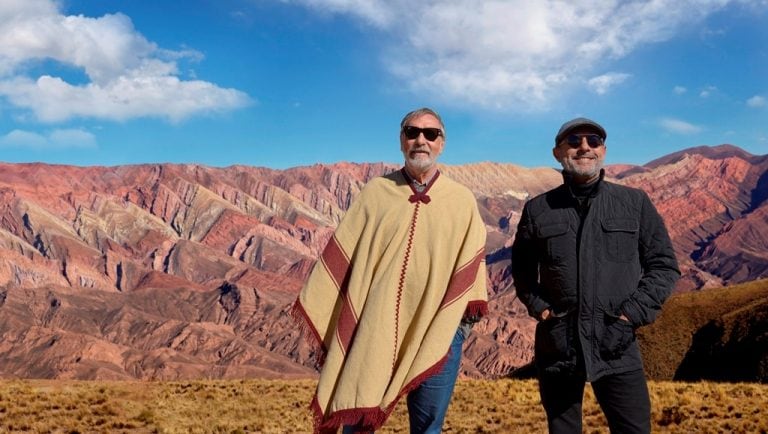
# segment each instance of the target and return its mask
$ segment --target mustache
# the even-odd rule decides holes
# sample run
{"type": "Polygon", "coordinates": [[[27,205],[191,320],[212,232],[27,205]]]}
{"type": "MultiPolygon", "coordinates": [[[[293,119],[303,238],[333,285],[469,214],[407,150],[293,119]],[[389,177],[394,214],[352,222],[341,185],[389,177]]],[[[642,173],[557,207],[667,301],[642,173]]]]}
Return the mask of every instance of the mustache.
{"type": "Polygon", "coordinates": [[[423,152],[429,154],[430,156],[432,152],[428,146],[424,145],[425,146],[413,146],[408,149],[407,150],[408,153],[417,152],[423,152]]]}

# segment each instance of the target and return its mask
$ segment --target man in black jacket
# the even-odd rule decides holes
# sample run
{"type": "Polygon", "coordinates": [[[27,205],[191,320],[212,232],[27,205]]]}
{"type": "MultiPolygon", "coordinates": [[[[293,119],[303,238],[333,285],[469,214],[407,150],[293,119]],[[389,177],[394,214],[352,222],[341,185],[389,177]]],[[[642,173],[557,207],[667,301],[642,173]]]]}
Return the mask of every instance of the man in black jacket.
{"type": "Polygon", "coordinates": [[[584,383],[589,381],[613,433],[650,433],[650,401],[639,348],[635,338],[636,328],[653,322],[680,274],[669,237],[663,221],[646,194],[640,190],[604,181],[605,129],[593,120],[577,118],[563,124],[556,136],[553,154],[563,167],[564,184],[528,201],[524,207],[512,252],[512,272],[518,296],[537,321],[534,358],[538,373],[540,393],[551,433],[581,433],[584,383]]]}

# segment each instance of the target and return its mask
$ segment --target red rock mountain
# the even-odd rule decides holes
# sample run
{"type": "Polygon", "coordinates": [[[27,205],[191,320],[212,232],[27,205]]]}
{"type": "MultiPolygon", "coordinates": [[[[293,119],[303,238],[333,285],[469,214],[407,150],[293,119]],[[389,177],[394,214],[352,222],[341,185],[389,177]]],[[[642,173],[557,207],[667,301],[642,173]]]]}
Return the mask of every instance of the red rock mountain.
{"type": "MultiPolygon", "coordinates": [[[[314,376],[314,356],[289,316],[289,309],[309,271],[349,205],[366,181],[395,169],[398,165],[341,163],[279,170],[241,166],[223,168],[167,164],[108,167],[87,167],[0,163],[0,377],[107,379],[152,379],[274,377],[290,378],[314,376]]],[[[768,156],[754,156],[730,145],[677,152],[644,166],[610,166],[607,171],[615,181],[647,190],[667,222],[684,273],[678,291],[743,282],[768,276],[768,156]]],[[[509,164],[484,163],[441,167],[445,174],[473,189],[488,230],[487,243],[491,316],[478,324],[467,345],[463,371],[466,376],[500,377],[531,361],[533,324],[517,298],[509,275],[509,249],[524,200],[561,183],[559,172],[548,168],[529,169],[509,164]]]]}

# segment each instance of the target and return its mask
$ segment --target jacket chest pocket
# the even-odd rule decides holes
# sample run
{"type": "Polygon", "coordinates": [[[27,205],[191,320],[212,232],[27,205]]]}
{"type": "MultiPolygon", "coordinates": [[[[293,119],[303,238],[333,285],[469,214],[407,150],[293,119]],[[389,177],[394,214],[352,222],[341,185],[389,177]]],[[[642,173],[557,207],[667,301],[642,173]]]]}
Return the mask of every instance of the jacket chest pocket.
{"type": "Polygon", "coordinates": [[[638,238],[639,226],[637,221],[633,219],[620,219],[607,219],[601,223],[604,236],[604,251],[606,255],[606,259],[612,262],[630,262],[638,259],[638,238]]]}
{"type": "Polygon", "coordinates": [[[553,224],[543,225],[537,228],[537,236],[543,244],[546,256],[549,262],[559,262],[570,255],[575,254],[575,246],[570,245],[568,234],[569,223],[551,223],[553,224]]]}

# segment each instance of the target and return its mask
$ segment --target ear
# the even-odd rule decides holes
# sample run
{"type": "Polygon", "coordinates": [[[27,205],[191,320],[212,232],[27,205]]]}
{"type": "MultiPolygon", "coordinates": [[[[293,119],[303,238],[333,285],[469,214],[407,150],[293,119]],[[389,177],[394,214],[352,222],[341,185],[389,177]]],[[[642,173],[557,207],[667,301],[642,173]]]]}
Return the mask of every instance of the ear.
{"type": "Polygon", "coordinates": [[[559,149],[559,148],[557,145],[552,149],[552,153],[555,159],[559,162],[561,159],[559,149]]]}

